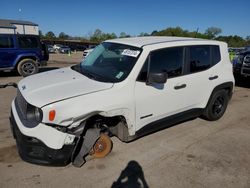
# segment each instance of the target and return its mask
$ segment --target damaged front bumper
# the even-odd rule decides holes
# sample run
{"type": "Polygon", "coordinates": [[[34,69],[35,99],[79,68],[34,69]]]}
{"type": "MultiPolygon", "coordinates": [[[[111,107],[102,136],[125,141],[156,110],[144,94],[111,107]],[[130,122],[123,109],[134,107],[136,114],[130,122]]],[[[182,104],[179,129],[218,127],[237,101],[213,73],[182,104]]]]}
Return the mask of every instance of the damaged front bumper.
{"type": "Polygon", "coordinates": [[[11,110],[10,121],[11,129],[14,137],[16,141],[17,146],[20,157],[25,161],[36,164],[51,166],[65,166],[70,163],[77,167],[81,167],[86,161],[85,159],[88,155],[93,146],[97,140],[100,136],[100,129],[94,128],[90,128],[86,130],[84,135],[82,135],[83,131],[85,127],[85,122],[78,127],[81,131],[76,130],[75,134],[70,134],[59,131],[54,128],[41,123],[35,127],[31,128],[25,127],[20,119],[14,102],[13,101],[11,110]]]}
{"type": "Polygon", "coordinates": [[[70,163],[71,161],[71,157],[73,150],[75,146],[75,142],[69,145],[65,145],[60,149],[53,149],[47,146],[40,140],[34,137],[27,136],[23,134],[22,133],[18,127],[12,112],[11,111],[10,122],[14,138],[16,139],[17,146],[20,157],[25,161],[36,164],[52,166],[64,166],[70,163]]]}
{"type": "Polygon", "coordinates": [[[14,138],[15,138],[18,150],[20,156],[23,160],[28,162],[42,165],[57,166],[64,166],[71,162],[71,157],[77,141],[77,138],[73,135],[61,132],[52,127],[47,126],[41,123],[35,127],[31,128],[24,126],[19,115],[14,101],[13,100],[11,108],[10,123],[14,138]]]}

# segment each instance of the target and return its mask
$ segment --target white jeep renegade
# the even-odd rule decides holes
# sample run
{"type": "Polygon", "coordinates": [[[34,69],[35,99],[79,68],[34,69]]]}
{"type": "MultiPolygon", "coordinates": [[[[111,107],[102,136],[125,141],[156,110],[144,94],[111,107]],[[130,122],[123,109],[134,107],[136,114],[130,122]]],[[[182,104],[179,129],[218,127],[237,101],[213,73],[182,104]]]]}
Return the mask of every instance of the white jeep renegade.
{"type": "Polygon", "coordinates": [[[85,156],[98,157],[103,157],[111,151],[112,147],[110,136],[117,136],[121,141],[128,142],[149,133],[191,118],[201,116],[208,120],[217,120],[223,116],[229,100],[232,95],[234,84],[234,79],[227,49],[227,44],[222,42],[190,38],[166,37],[140,37],[109,40],[104,42],[95,48],[93,52],[77,65],[47,72],[28,77],[19,82],[17,96],[12,103],[12,110],[10,119],[11,125],[21,158],[26,161],[38,164],[49,165],[65,165],[71,162],[78,167],[85,163],[85,156]]]}

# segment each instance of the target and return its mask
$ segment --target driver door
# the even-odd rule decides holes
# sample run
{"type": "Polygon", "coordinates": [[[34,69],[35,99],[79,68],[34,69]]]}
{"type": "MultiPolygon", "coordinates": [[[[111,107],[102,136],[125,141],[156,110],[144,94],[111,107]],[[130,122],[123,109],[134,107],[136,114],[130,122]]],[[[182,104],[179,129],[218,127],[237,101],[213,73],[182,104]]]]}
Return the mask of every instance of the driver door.
{"type": "Polygon", "coordinates": [[[151,52],[140,73],[135,85],[136,125],[136,131],[140,129],[146,125],[150,123],[161,119],[168,116],[175,114],[184,110],[185,106],[183,102],[185,99],[185,92],[182,91],[186,89],[185,86],[185,76],[183,76],[184,58],[185,54],[184,51],[184,47],[176,47],[172,48],[168,48],[155,51],[151,52]],[[155,84],[147,85],[146,80],[147,82],[148,69],[150,73],[151,72],[167,72],[168,76],[167,82],[164,84],[155,84]]]}

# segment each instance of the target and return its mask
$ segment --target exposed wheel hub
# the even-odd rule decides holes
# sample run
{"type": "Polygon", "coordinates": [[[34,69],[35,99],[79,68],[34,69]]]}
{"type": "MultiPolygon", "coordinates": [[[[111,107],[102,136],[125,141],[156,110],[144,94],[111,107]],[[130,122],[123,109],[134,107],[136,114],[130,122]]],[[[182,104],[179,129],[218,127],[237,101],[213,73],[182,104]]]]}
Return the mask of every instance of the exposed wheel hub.
{"type": "Polygon", "coordinates": [[[93,147],[92,151],[90,152],[90,156],[91,155],[96,158],[100,158],[104,157],[109,154],[112,149],[112,142],[110,138],[110,137],[105,134],[101,134],[99,139],[97,141],[93,147]]]}

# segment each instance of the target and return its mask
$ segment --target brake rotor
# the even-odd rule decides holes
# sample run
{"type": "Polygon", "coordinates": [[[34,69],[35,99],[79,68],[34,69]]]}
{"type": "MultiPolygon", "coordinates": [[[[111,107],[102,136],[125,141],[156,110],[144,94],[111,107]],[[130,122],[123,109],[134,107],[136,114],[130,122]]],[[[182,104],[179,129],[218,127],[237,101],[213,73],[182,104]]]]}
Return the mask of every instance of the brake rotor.
{"type": "Polygon", "coordinates": [[[99,139],[97,140],[90,153],[90,155],[94,157],[95,158],[102,158],[106,156],[111,152],[112,148],[112,142],[109,136],[105,134],[101,134],[99,139]]]}

